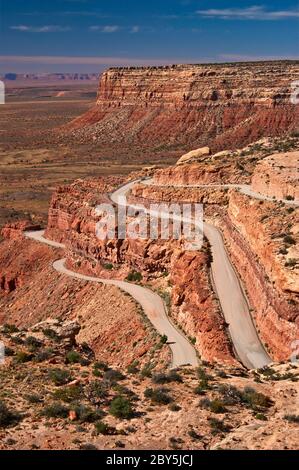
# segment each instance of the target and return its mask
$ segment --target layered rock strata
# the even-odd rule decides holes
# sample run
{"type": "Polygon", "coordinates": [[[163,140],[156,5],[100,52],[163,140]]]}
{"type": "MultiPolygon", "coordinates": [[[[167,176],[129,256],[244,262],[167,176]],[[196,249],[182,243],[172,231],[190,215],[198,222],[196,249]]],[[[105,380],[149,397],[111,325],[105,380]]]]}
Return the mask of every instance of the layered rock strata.
{"type": "Polygon", "coordinates": [[[73,134],[86,139],[90,138],[100,142],[137,142],[149,145],[173,144],[186,146],[186,150],[193,146],[210,145],[213,150],[223,150],[223,148],[234,148],[257,140],[265,135],[276,136],[298,127],[299,117],[298,106],[291,103],[292,82],[299,79],[299,62],[278,62],[201,65],[181,65],[168,67],[124,68],[109,69],[101,77],[97,101],[94,108],[70,124],[68,128],[73,134]]]}

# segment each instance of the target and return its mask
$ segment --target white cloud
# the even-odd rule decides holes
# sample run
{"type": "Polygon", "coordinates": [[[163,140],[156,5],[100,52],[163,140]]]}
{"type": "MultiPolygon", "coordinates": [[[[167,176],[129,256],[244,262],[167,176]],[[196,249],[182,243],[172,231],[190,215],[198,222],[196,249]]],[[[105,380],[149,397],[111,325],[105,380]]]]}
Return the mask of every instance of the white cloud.
{"type": "Polygon", "coordinates": [[[116,25],[108,25],[104,26],[92,26],[89,28],[91,32],[92,31],[98,31],[104,33],[114,33],[118,31],[119,31],[120,27],[116,25]]]}
{"type": "Polygon", "coordinates": [[[276,11],[272,10],[267,10],[262,6],[252,6],[245,8],[234,8],[216,9],[198,10],[196,13],[203,17],[208,18],[218,18],[228,20],[234,19],[241,20],[279,20],[284,19],[299,18],[299,9],[291,10],[284,10],[276,11]]]}
{"type": "Polygon", "coordinates": [[[35,27],[37,26],[20,25],[16,25],[18,26],[11,26],[10,29],[22,32],[40,33],[61,32],[66,32],[71,30],[72,29],[68,26],[64,27],[55,25],[47,25],[41,26],[35,27]]]}
{"type": "Polygon", "coordinates": [[[131,28],[131,33],[135,34],[139,32],[140,32],[140,26],[136,25],[131,28]]]}

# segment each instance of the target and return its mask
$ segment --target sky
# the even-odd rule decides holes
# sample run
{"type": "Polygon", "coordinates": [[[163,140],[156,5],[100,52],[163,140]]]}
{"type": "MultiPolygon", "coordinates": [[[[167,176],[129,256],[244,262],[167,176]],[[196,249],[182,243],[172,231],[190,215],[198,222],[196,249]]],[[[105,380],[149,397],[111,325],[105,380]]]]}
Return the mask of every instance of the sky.
{"type": "Polygon", "coordinates": [[[110,66],[151,65],[158,64],[218,62],[282,59],[299,59],[299,2],[292,0],[265,0],[261,2],[246,0],[239,1],[207,0],[29,0],[0,0],[0,73],[15,72],[19,73],[40,72],[98,72],[110,66]]]}

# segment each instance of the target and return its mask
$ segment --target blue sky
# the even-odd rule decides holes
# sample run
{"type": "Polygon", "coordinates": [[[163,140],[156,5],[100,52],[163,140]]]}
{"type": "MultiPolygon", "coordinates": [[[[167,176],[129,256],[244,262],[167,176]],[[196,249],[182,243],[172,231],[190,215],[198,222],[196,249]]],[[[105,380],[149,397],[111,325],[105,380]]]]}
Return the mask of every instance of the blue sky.
{"type": "Polygon", "coordinates": [[[299,58],[299,2],[292,0],[253,1],[193,0],[53,0],[49,1],[29,0],[0,0],[1,11],[0,72],[5,72],[98,71],[110,65],[136,65],[181,63],[217,62],[282,58],[299,58]]]}

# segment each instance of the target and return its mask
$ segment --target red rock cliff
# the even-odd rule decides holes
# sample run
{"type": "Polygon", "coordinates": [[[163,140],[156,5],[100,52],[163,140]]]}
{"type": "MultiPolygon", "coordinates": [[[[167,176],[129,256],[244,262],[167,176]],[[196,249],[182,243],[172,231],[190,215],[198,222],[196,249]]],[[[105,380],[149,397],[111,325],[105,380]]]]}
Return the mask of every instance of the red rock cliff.
{"type": "Polygon", "coordinates": [[[177,143],[184,145],[210,144],[213,150],[242,145],[256,140],[265,135],[279,135],[298,126],[299,120],[298,106],[291,104],[292,82],[299,79],[299,62],[266,62],[258,63],[200,65],[184,65],[165,67],[110,69],[102,75],[96,106],[85,115],[75,120],[69,127],[79,136],[105,142],[128,142],[137,141],[148,144],[177,143]]]}

